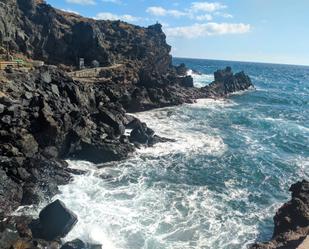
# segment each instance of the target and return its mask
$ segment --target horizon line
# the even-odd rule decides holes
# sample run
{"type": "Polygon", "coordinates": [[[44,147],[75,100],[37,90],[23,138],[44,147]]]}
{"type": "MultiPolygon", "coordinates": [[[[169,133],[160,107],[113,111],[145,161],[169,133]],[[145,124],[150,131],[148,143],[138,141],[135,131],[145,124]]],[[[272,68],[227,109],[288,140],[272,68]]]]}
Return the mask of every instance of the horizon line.
{"type": "Polygon", "coordinates": [[[222,59],[204,58],[197,58],[182,56],[172,56],[173,58],[184,59],[202,60],[220,61],[234,62],[247,63],[265,64],[278,65],[292,66],[309,67],[309,64],[297,64],[285,63],[271,62],[253,61],[243,60],[245,61],[238,60],[226,59],[222,59]]]}

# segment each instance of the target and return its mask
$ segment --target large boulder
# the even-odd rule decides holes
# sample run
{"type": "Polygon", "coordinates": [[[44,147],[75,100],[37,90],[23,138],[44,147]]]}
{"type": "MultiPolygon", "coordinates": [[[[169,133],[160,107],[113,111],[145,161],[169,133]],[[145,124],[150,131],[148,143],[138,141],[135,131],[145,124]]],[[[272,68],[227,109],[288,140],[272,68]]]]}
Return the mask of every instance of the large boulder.
{"type": "Polygon", "coordinates": [[[63,238],[68,234],[78,221],[77,216],[73,212],[66,208],[65,204],[59,200],[57,200],[52,203],[48,205],[40,212],[39,216],[39,220],[32,224],[32,230],[34,237],[42,238],[42,239],[50,241],[59,238],[63,238]]]}

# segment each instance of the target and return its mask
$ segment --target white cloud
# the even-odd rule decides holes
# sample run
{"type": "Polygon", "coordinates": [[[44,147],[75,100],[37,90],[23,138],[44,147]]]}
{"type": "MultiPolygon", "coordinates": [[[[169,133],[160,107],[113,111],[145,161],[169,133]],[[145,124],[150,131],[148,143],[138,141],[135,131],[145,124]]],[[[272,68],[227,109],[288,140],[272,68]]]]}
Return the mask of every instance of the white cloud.
{"type": "Polygon", "coordinates": [[[101,0],[103,2],[108,3],[119,4],[117,5],[122,4],[122,1],[120,0],[101,0]]]}
{"type": "Polygon", "coordinates": [[[208,12],[212,12],[223,9],[227,8],[227,6],[217,2],[211,2],[213,3],[207,2],[193,2],[191,6],[191,10],[194,12],[200,12],[198,11],[208,12]]]}
{"type": "Polygon", "coordinates": [[[234,16],[230,14],[226,13],[219,12],[215,12],[214,15],[219,16],[225,18],[233,18],[234,16]]]}
{"type": "Polygon", "coordinates": [[[174,37],[195,38],[215,35],[236,34],[241,34],[246,33],[250,31],[251,27],[249,24],[237,23],[220,23],[210,22],[212,23],[196,24],[189,26],[176,27],[170,28],[166,28],[165,31],[169,37],[174,37]]]}
{"type": "Polygon", "coordinates": [[[180,11],[176,10],[169,10],[168,9],[167,14],[173,16],[174,17],[178,17],[187,16],[187,13],[185,12],[180,11]]]}
{"type": "Polygon", "coordinates": [[[96,4],[95,0],[66,0],[66,2],[75,4],[86,5],[94,5],[96,4]]]}
{"type": "Polygon", "coordinates": [[[159,16],[165,16],[167,14],[167,10],[160,6],[153,6],[148,8],[147,8],[146,12],[152,15],[159,16]]]}
{"type": "Polygon", "coordinates": [[[212,15],[208,14],[203,14],[205,15],[200,15],[195,17],[196,20],[201,21],[206,21],[204,20],[209,21],[210,21],[214,18],[212,18],[212,15]]]}
{"type": "Polygon", "coordinates": [[[102,20],[121,20],[127,22],[136,22],[142,19],[140,17],[136,17],[128,14],[121,15],[117,15],[109,12],[100,12],[102,13],[98,13],[95,17],[95,19],[102,20]]]}
{"type": "Polygon", "coordinates": [[[168,10],[160,6],[153,6],[146,9],[147,14],[148,13],[155,16],[168,16],[179,17],[186,16],[189,14],[187,13],[182,11],[171,9],[172,10],[168,10]]]}
{"type": "Polygon", "coordinates": [[[74,11],[70,9],[61,9],[62,11],[72,13],[78,15],[80,15],[80,13],[76,11],[74,11]]]}
{"type": "Polygon", "coordinates": [[[192,2],[190,8],[182,10],[170,9],[165,9],[164,7],[160,6],[153,6],[146,8],[146,12],[154,16],[170,16],[178,18],[181,17],[186,17],[194,20],[201,21],[206,21],[204,20],[211,21],[213,18],[212,14],[213,15],[214,15],[226,18],[232,18],[233,16],[227,13],[223,13],[218,11],[219,10],[227,8],[227,6],[217,2],[192,2]]]}

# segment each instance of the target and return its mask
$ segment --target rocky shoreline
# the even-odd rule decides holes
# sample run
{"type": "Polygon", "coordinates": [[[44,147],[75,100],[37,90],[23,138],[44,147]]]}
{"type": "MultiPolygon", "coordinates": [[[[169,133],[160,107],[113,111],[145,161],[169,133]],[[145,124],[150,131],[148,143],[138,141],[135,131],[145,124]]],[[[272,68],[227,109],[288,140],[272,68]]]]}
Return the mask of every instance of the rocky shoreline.
{"type": "Polygon", "coordinates": [[[246,89],[252,86],[250,79],[243,73],[233,74],[230,67],[215,73],[215,81],[207,87],[200,89],[192,87],[183,87],[178,81],[183,80],[183,76],[174,74],[174,80],[170,79],[172,83],[163,86],[151,85],[147,86],[129,85],[113,81],[103,84],[100,79],[89,84],[72,79],[67,73],[54,66],[45,66],[28,72],[20,70],[7,70],[0,73],[0,129],[2,140],[0,146],[1,155],[0,214],[2,230],[0,234],[7,243],[4,248],[9,248],[17,243],[25,245],[55,246],[60,247],[61,243],[58,236],[51,239],[37,237],[30,228],[33,221],[31,217],[17,217],[11,216],[12,212],[21,205],[36,205],[58,193],[58,185],[68,184],[74,174],[82,174],[86,172],[69,169],[65,159],[87,160],[96,163],[103,163],[125,159],[141,146],[152,146],[156,143],[170,141],[174,138],[163,138],[156,135],[154,131],[141,121],[126,113],[126,109],[132,111],[139,111],[162,107],[194,102],[195,98],[206,97],[224,97],[233,92],[246,89]],[[156,98],[150,98],[149,94],[156,90],[156,98]],[[18,231],[20,226],[29,232],[18,231]],[[136,95],[139,91],[144,91],[144,95],[136,95]],[[125,135],[125,130],[130,131],[129,135],[125,135]],[[8,229],[13,233],[8,235],[8,229]]]}
{"type": "Polygon", "coordinates": [[[274,230],[271,241],[263,243],[258,243],[252,246],[251,249],[304,249],[309,248],[309,190],[309,182],[304,180],[292,185],[289,190],[292,192],[292,199],[286,203],[279,209],[274,217],[274,230]]]}
{"type": "MultiPolygon", "coordinates": [[[[34,0],[0,0],[0,38],[10,36],[9,49],[15,54],[21,54],[25,57],[43,61],[48,65],[37,68],[6,69],[0,72],[0,230],[1,248],[57,248],[61,246],[60,234],[51,238],[38,238],[29,227],[33,221],[31,217],[12,217],[12,212],[22,205],[36,205],[58,193],[58,185],[68,184],[74,174],[85,174],[83,171],[70,169],[65,159],[87,160],[96,163],[103,163],[122,160],[130,156],[139,146],[151,146],[157,143],[170,141],[174,138],[161,138],[146,124],[130,115],[126,112],[136,112],[193,102],[199,98],[224,98],[237,91],[243,91],[253,87],[251,80],[244,72],[234,74],[229,67],[215,72],[215,81],[203,88],[194,88],[192,77],[186,75],[187,69],[185,65],[173,66],[169,46],[160,24],[153,25],[147,28],[143,28],[118,21],[97,21],[61,11],[53,8],[42,1],[34,0]],[[94,59],[102,66],[90,70],[87,77],[75,71],[76,60],[82,56],[89,66],[94,59]]],[[[63,246],[62,249],[86,247],[79,240],[63,246]]],[[[1,46],[0,55],[7,52],[1,46]]]]}

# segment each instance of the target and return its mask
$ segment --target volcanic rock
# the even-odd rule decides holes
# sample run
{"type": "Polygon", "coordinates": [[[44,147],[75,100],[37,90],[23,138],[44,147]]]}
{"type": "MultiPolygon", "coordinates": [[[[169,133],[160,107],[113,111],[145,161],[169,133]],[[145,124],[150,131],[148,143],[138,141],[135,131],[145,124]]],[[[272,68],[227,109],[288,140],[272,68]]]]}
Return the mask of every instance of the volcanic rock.
{"type": "Polygon", "coordinates": [[[277,212],[274,218],[274,224],[275,224],[273,236],[271,241],[263,243],[257,243],[250,248],[255,249],[264,249],[301,248],[308,248],[308,241],[305,241],[306,237],[309,236],[309,182],[305,180],[292,185],[290,189],[292,193],[292,199],[288,202],[283,205],[277,212]],[[303,246],[305,243],[307,246],[303,246]]]}
{"type": "Polygon", "coordinates": [[[77,217],[74,213],[67,209],[64,203],[59,200],[57,200],[52,203],[48,205],[40,212],[39,217],[39,221],[33,222],[31,226],[34,238],[35,237],[41,238],[45,240],[50,241],[60,237],[62,238],[66,236],[71,230],[77,222],[77,217]]]}

